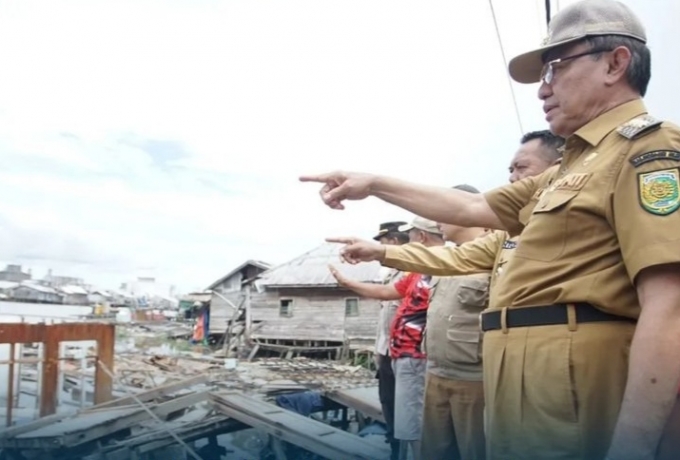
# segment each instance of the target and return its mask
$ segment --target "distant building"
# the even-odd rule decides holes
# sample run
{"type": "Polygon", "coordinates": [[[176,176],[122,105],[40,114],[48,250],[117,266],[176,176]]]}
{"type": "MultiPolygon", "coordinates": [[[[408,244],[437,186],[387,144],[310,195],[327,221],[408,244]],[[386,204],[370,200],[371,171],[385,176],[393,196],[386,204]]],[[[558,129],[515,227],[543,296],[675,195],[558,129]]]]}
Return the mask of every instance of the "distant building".
{"type": "Polygon", "coordinates": [[[379,263],[375,262],[353,265],[340,263],[339,251],[342,245],[325,243],[292,260],[265,272],[253,283],[257,289],[252,289],[250,305],[253,327],[251,338],[260,344],[289,344],[293,341],[304,344],[314,343],[322,345],[345,343],[351,347],[366,346],[374,343],[380,305],[377,300],[364,298],[338,285],[328,268],[329,263],[335,264],[339,271],[349,278],[362,282],[380,283],[383,271],[379,263]]]}
{"type": "Polygon", "coordinates": [[[29,280],[32,278],[30,270],[26,273],[22,271],[21,265],[8,264],[4,270],[0,272],[0,281],[5,281],[19,283],[29,280]]]}
{"type": "Polygon", "coordinates": [[[133,298],[136,305],[141,308],[176,308],[180,301],[174,297],[175,286],[163,283],[159,283],[154,277],[138,277],[137,280],[122,284],[120,290],[123,293],[133,298]]]}
{"type": "Polygon", "coordinates": [[[43,284],[50,287],[57,288],[70,285],[75,286],[84,286],[84,280],[80,278],[68,276],[63,276],[53,275],[52,271],[53,270],[49,269],[47,275],[43,279],[43,284]]]}
{"type": "Polygon", "coordinates": [[[50,287],[24,281],[16,287],[11,290],[10,298],[13,300],[25,302],[46,303],[61,304],[63,299],[62,295],[54,289],[50,287]]]}
{"type": "Polygon", "coordinates": [[[11,296],[12,292],[11,291],[18,286],[19,286],[19,283],[15,282],[7,281],[0,281],[0,300],[8,300],[11,296]]]}
{"type": "Polygon", "coordinates": [[[90,304],[87,291],[83,287],[75,285],[64,285],[56,289],[61,293],[63,297],[63,303],[67,305],[88,305],[90,304]]]}
{"type": "Polygon", "coordinates": [[[236,309],[242,305],[245,298],[245,286],[250,282],[257,278],[260,274],[271,268],[270,264],[261,261],[253,260],[248,260],[232,270],[217,280],[206,289],[211,292],[210,305],[210,332],[219,333],[224,333],[230,320],[234,317],[236,309]]]}

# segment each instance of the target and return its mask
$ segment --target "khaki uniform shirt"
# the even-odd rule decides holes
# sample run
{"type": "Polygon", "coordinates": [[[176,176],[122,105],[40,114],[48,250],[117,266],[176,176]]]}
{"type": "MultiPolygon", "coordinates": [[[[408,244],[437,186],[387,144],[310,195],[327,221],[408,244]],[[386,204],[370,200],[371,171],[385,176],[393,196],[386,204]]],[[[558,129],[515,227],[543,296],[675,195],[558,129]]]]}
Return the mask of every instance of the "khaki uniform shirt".
{"type": "Polygon", "coordinates": [[[479,327],[479,315],[488,305],[489,283],[490,276],[487,274],[439,278],[435,277],[432,282],[430,304],[428,310],[425,343],[428,362],[428,372],[444,378],[472,381],[481,381],[483,372],[482,363],[482,333],[479,327]]]}
{"type": "Polygon", "coordinates": [[[414,243],[398,246],[387,246],[382,265],[419,273],[443,276],[460,276],[491,271],[490,288],[490,305],[496,304],[494,298],[496,294],[495,286],[499,277],[505,273],[507,265],[516,248],[519,236],[511,237],[504,231],[495,231],[483,237],[477,238],[460,246],[448,246],[426,247],[418,243],[414,243]]]}
{"type": "MultiPolygon", "coordinates": [[[[401,300],[395,301],[384,301],[380,302],[380,308],[378,320],[375,348],[375,353],[385,356],[389,355],[390,327],[393,319],[401,300]]],[[[392,284],[404,274],[396,269],[390,269],[383,278],[383,284],[392,284]]]]}
{"type": "Polygon", "coordinates": [[[672,124],[659,122],[648,116],[642,100],[635,100],[616,107],[588,123],[566,140],[562,164],[544,173],[486,193],[485,198],[511,235],[521,234],[521,240],[496,285],[492,307],[522,307],[586,301],[607,312],[633,318],[639,317],[640,307],[633,282],[640,271],[650,266],[680,262],[680,169],[680,129],[672,124]]]}

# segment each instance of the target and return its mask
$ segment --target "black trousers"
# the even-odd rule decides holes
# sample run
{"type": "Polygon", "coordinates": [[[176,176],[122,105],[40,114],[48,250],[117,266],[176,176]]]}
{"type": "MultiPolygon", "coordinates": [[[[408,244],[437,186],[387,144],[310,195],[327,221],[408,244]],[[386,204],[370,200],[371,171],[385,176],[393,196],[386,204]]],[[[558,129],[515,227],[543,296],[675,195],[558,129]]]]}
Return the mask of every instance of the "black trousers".
{"type": "Polygon", "coordinates": [[[394,440],[394,412],[395,390],[395,378],[391,364],[391,360],[389,356],[384,355],[380,355],[379,365],[377,372],[379,391],[379,397],[387,429],[387,437],[389,441],[394,440]]]}

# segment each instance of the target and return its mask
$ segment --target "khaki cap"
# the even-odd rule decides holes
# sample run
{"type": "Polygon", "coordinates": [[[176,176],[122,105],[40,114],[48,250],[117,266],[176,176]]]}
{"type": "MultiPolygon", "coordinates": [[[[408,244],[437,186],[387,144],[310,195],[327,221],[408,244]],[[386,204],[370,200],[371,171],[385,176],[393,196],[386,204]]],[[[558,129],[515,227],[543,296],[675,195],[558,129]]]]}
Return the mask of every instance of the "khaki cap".
{"type": "Polygon", "coordinates": [[[416,217],[410,224],[403,225],[399,227],[399,231],[403,232],[407,232],[415,228],[426,232],[435,234],[442,235],[442,233],[438,226],[438,224],[434,221],[420,217],[416,217]]]}
{"type": "Polygon", "coordinates": [[[543,64],[542,56],[546,52],[557,47],[579,41],[587,37],[609,35],[616,35],[629,37],[647,43],[646,34],[643,25],[634,13],[625,5],[619,1],[609,0],[582,0],[567,7],[557,13],[550,21],[548,35],[541,48],[520,55],[512,59],[509,64],[509,73],[514,80],[520,83],[534,83],[539,82],[543,64]]]}

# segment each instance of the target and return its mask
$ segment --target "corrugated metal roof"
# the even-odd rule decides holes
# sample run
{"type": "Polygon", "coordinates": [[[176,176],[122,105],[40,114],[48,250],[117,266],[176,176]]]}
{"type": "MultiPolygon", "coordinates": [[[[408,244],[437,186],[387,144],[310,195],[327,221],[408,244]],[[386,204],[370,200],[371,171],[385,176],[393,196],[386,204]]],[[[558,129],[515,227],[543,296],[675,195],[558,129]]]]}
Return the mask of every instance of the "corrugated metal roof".
{"type": "Polygon", "coordinates": [[[219,279],[208,286],[207,290],[212,290],[220,284],[238,272],[251,265],[261,269],[266,270],[272,268],[272,265],[262,261],[250,259],[233,269],[225,275],[219,279]]]}
{"type": "Polygon", "coordinates": [[[38,284],[25,281],[21,283],[21,286],[29,288],[40,292],[54,294],[58,294],[56,290],[50,287],[45,286],[38,284]]]}
{"type": "Polygon", "coordinates": [[[64,285],[59,288],[59,291],[60,290],[66,294],[71,295],[88,295],[87,291],[83,288],[79,286],[73,285],[64,285]]]}
{"type": "Polygon", "coordinates": [[[325,243],[316,248],[288,262],[273,268],[261,274],[261,279],[256,281],[256,285],[270,287],[292,287],[337,286],[337,282],[328,269],[328,265],[332,264],[337,267],[339,271],[349,278],[363,282],[381,282],[381,265],[377,262],[363,263],[352,265],[341,262],[339,251],[343,245],[331,243],[325,243]]]}
{"type": "Polygon", "coordinates": [[[20,283],[8,281],[0,281],[0,290],[11,289],[18,286],[19,284],[20,283]]]}

